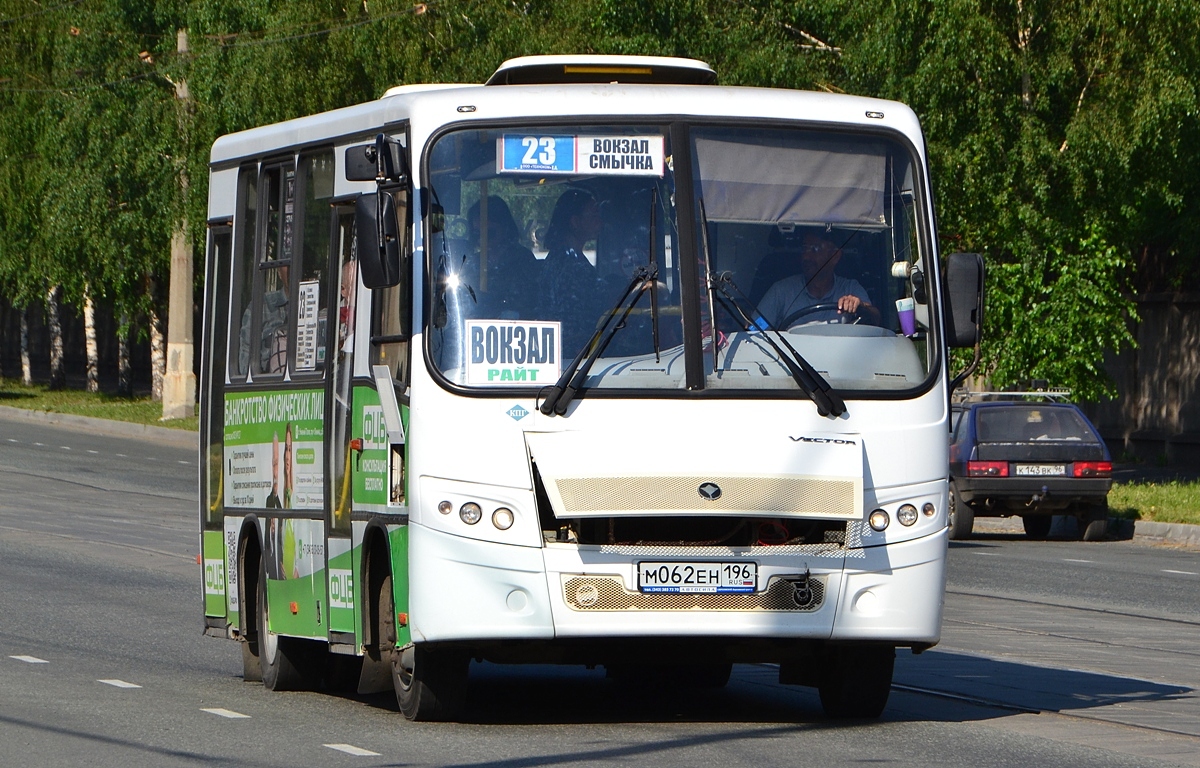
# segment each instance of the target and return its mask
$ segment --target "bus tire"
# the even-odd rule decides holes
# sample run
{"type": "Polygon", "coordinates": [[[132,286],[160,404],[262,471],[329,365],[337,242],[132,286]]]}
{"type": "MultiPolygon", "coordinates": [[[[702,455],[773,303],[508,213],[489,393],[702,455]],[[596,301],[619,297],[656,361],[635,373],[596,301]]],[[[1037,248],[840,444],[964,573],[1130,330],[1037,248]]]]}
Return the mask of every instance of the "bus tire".
{"type": "Polygon", "coordinates": [[[949,485],[949,503],[948,507],[949,529],[949,539],[954,540],[964,540],[969,538],[972,532],[974,519],[974,511],[972,507],[961,499],[954,484],[949,485]]]}
{"type": "Polygon", "coordinates": [[[378,633],[381,658],[391,658],[392,681],[398,705],[403,715],[412,721],[436,721],[452,719],[457,716],[465,704],[467,679],[470,659],[465,653],[449,650],[432,650],[424,645],[414,645],[401,650],[395,649],[397,644],[392,578],[389,574],[383,581],[379,592],[378,633]]]}
{"type": "Polygon", "coordinates": [[[260,570],[257,588],[257,605],[258,611],[257,640],[262,682],[268,690],[276,691],[303,690],[307,688],[307,681],[301,670],[304,668],[303,659],[306,650],[304,641],[289,637],[281,636],[269,630],[269,612],[266,598],[265,573],[260,570]]]}
{"type": "MultiPolygon", "coordinates": [[[[256,560],[252,564],[244,554],[244,559],[241,565],[239,585],[240,593],[240,602],[244,632],[242,647],[243,678],[245,682],[262,683],[262,673],[259,646],[258,621],[258,591],[257,586],[260,570],[256,560]]],[[[250,553],[256,553],[255,548],[250,553]]]]}
{"type": "Polygon", "coordinates": [[[820,699],[826,716],[835,719],[877,719],[885,708],[890,692],[895,654],[894,648],[890,646],[835,646],[827,649],[818,685],[820,699]]]}

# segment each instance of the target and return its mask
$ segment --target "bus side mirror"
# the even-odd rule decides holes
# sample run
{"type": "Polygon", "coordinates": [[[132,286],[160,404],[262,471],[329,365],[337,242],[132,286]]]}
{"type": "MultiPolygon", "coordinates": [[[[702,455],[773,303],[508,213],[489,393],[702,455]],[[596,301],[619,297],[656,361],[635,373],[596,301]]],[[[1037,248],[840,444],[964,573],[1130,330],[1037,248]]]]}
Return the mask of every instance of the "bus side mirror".
{"type": "MultiPolygon", "coordinates": [[[[402,238],[397,214],[399,210],[393,195],[387,192],[360,195],[355,204],[355,220],[359,268],[363,283],[368,288],[379,288],[397,285],[400,280],[402,238]]],[[[407,219],[407,210],[402,213],[407,219]]]]}
{"type": "Polygon", "coordinates": [[[984,288],[984,263],[980,254],[968,253],[956,253],[949,256],[945,273],[944,298],[946,307],[944,317],[947,346],[961,348],[974,347],[980,343],[982,335],[984,288]]]}
{"type": "Polygon", "coordinates": [[[348,181],[376,181],[381,184],[388,182],[402,183],[407,177],[408,169],[403,146],[396,140],[381,133],[376,136],[374,143],[349,147],[345,152],[345,176],[348,181]]]}

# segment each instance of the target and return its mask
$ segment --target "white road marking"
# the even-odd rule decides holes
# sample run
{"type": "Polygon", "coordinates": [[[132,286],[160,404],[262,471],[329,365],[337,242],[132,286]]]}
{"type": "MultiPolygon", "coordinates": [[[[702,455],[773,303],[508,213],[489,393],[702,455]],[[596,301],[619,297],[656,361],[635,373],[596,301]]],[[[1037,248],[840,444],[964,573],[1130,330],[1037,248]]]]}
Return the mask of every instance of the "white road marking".
{"type": "Polygon", "coordinates": [[[71,450],[71,447],[69,446],[61,446],[61,449],[64,450],[71,450]]]}
{"type": "Polygon", "coordinates": [[[122,453],[116,453],[115,456],[125,458],[129,457],[128,456],[122,453]]]}
{"type": "Polygon", "coordinates": [[[1200,574],[1193,572],[1183,571],[1179,570],[1163,569],[1163,572],[1173,574],[1182,575],[1186,575],[1195,576],[1200,574]]]}
{"type": "Polygon", "coordinates": [[[364,749],[348,744],[324,744],[325,747],[352,755],[359,756],[380,756],[380,753],[364,749]]]}
{"type": "Polygon", "coordinates": [[[38,442],[36,442],[32,444],[39,447],[45,447],[45,444],[38,442]]]}
{"type": "Polygon", "coordinates": [[[50,663],[46,660],[32,656],[26,655],[12,655],[10,658],[20,661],[33,664],[39,664],[50,663]]]}
{"type": "Polygon", "coordinates": [[[221,708],[203,708],[200,710],[229,719],[250,719],[249,715],[244,714],[221,708]]]}
{"type": "Polygon", "coordinates": [[[88,449],[87,452],[90,454],[99,454],[99,451],[95,450],[88,449]]]}
{"type": "Polygon", "coordinates": [[[1076,559],[1064,558],[1063,560],[1064,562],[1085,563],[1091,563],[1094,561],[1083,559],[1076,559]]]}
{"type": "Polygon", "coordinates": [[[190,463],[189,461],[180,460],[176,462],[179,464],[186,465],[190,463]]]}
{"type": "Polygon", "coordinates": [[[998,553],[990,552],[981,552],[983,551],[974,553],[975,554],[983,556],[998,556],[998,553]]]}
{"type": "Polygon", "coordinates": [[[132,689],[141,688],[142,686],[118,679],[99,679],[97,682],[113,686],[119,688],[132,689]]]}
{"type": "Polygon", "coordinates": [[[9,437],[8,442],[13,443],[18,443],[19,441],[15,439],[10,438],[9,437]]]}

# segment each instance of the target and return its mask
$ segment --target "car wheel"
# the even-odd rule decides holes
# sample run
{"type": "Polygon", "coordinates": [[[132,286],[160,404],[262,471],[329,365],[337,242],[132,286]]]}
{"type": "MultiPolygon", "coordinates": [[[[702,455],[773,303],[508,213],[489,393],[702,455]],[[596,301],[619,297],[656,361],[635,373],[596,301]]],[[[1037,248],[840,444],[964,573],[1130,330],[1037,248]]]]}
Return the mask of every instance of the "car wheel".
{"type": "Polygon", "coordinates": [[[967,503],[962,501],[953,482],[949,488],[949,504],[948,508],[949,526],[949,538],[953,540],[961,540],[969,538],[972,532],[974,517],[974,509],[967,503]]]}
{"type": "Polygon", "coordinates": [[[1078,523],[1081,540],[1088,542],[1100,541],[1106,537],[1108,528],[1108,514],[1107,505],[1093,505],[1079,516],[1078,523]]]}
{"type": "Polygon", "coordinates": [[[1026,515],[1022,516],[1024,530],[1028,538],[1036,540],[1045,540],[1048,536],[1052,525],[1053,517],[1047,514],[1039,514],[1037,515],[1026,515]]]}

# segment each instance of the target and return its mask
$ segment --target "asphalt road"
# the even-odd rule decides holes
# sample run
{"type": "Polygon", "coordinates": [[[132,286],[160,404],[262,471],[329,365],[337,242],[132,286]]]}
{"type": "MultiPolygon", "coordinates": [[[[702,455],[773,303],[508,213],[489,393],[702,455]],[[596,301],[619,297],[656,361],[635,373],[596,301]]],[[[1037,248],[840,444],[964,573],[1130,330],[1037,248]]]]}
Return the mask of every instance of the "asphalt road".
{"type": "Polygon", "coordinates": [[[195,451],[146,436],[114,439],[93,430],[17,422],[0,415],[0,766],[316,766],[553,766],[626,764],[669,766],[817,765],[1084,766],[1200,765],[1200,553],[1128,542],[1027,542],[1020,536],[988,535],[952,545],[942,645],[920,656],[900,652],[890,705],[879,723],[835,723],[824,719],[814,690],[780,686],[770,666],[738,666],[727,689],[703,693],[629,692],[582,668],[474,666],[467,722],[454,724],[405,723],[391,698],[272,692],[242,681],[237,644],[201,636],[201,581],[194,507],[195,451]]]}

